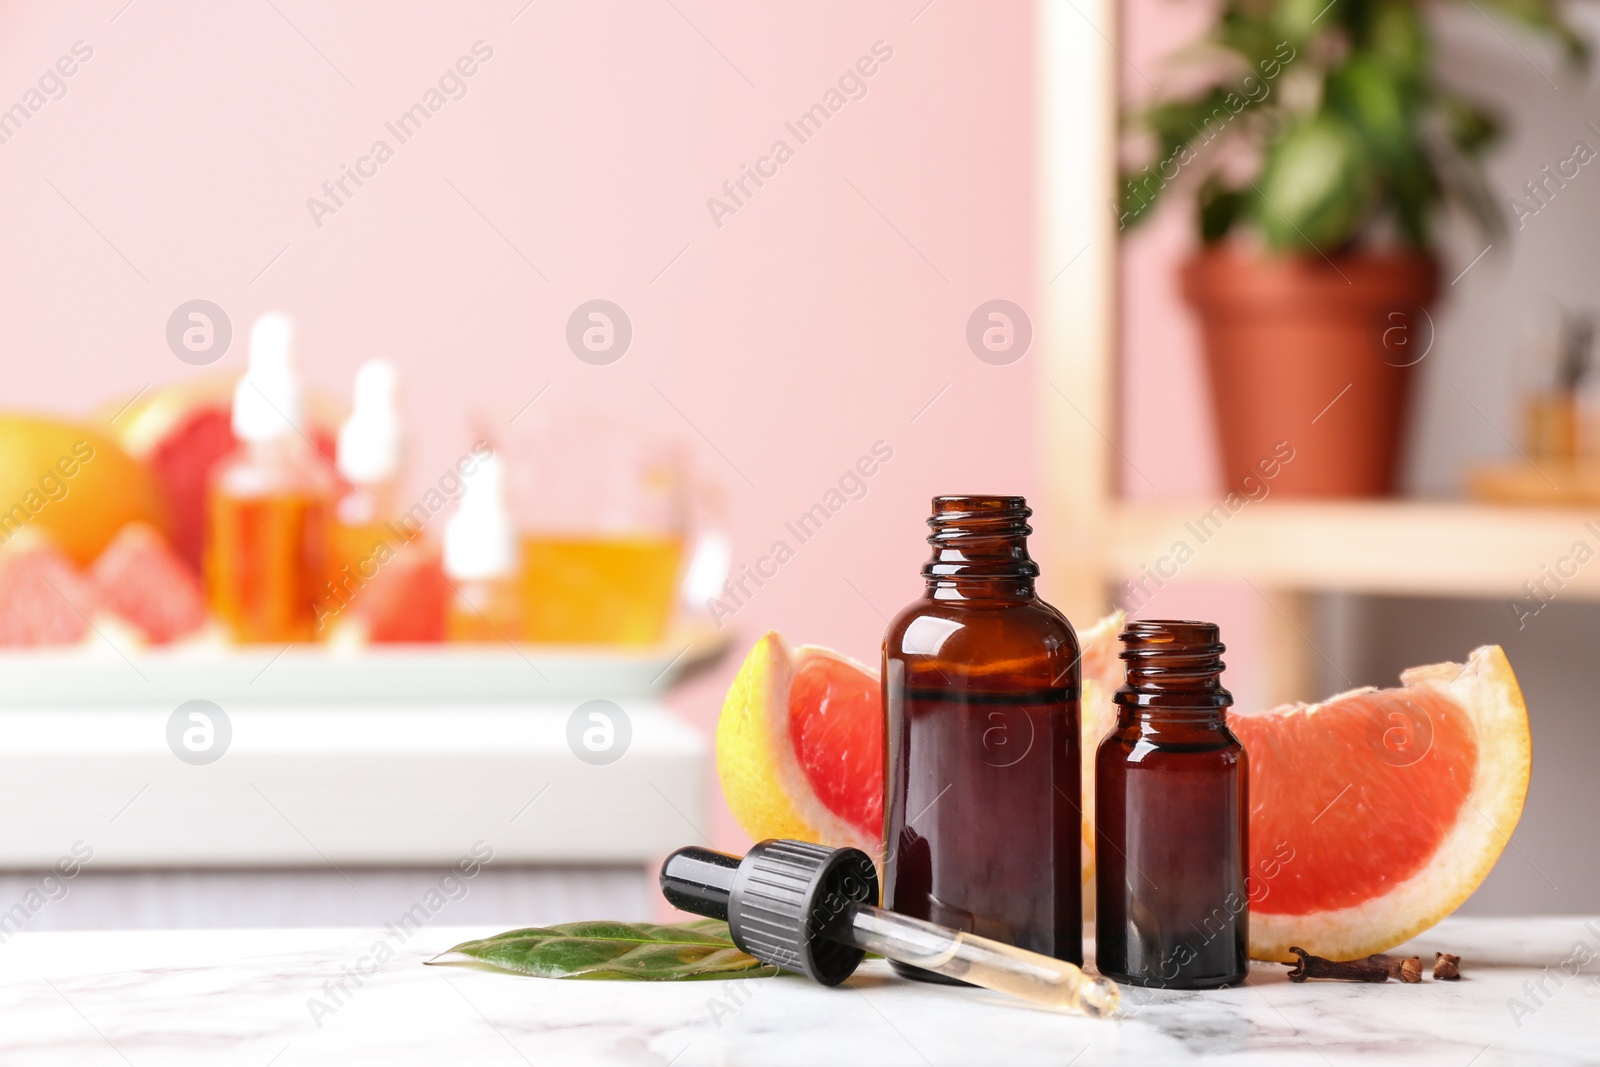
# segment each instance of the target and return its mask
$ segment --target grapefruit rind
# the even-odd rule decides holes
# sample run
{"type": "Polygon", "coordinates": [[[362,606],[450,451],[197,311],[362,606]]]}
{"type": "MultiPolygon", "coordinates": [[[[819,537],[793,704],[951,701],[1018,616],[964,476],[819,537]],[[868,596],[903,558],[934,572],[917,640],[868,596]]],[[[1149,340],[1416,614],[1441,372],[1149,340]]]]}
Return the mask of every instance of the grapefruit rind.
{"type": "MultiPolygon", "coordinates": [[[[178,426],[202,410],[211,409],[229,416],[240,373],[200,375],[169,383],[129,401],[120,401],[105,408],[101,420],[106,427],[115,423],[114,434],[124,450],[136,459],[144,460],[169,437],[178,426]]],[[[342,424],[348,412],[319,392],[310,389],[306,398],[312,437],[319,437],[342,424]]]]}
{"type": "Polygon", "coordinates": [[[716,738],[717,768],[725,799],[738,825],[754,839],[789,838],[861,849],[880,861],[882,849],[876,835],[869,837],[829,811],[815,792],[795,755],[789,732],[789,690],[798,664],[808,656],[829,656],[870,674],[876,673],[831,650],[815,646],[791,647],[781,634],[771,630],[753,646],[728,691],[718,723],[716,738]]]}
{"type": "Polygon", "coordinates": [[[1081,658],[1080,731],[1083,829],[1082,873],[1085,921],[1093,918],[1095,902],[1094,879],[1096,864],[1094,851],[1095,763],[1098,746],[1115,724],[1116,712],[1112,697],[1123,681],[1123,670],[1119,655],[1120,637],[1126,618],[1124,611],[1115,610],[1078,634],[1081,658]]]}
{"type": "MultiPolygon", "coordinates": [[[[1109,695],[1123,684],[1124,674],[1120,656],[1120,635],[1126,623],[1126,613],[1118,609],[1101,618],[1094,625],[1077,633],[1082,661],[1082,675],[1085,680],[1093,679],[1109,695]]],[[[1095,737],[1096,744],[1101,737],[1095,737]]]]}
{"type": "MultiPolygon", "coordinates": [[[[1510,663],[1499,645],[1474,649],[1466,664],[1444,663],[1411,668],[1400,676],[1404,686],[1429,689],[1461,707],[1475,727],[1479,756],[1472,787],[1453,826],[1421,870],[1385,894],[1350,907],[1310,914],[1280,915],[1252,912],[1249,922],[1249,954],[1253,959],[1294,962],[1291,945],[1330,959],[1353,959],[1390,949],[1428,929],[1456,910],[1478,887],[1497,861],[1520,818],[1531,773],[1531,740],[1526,705],[1510,663]]],[[[1373,691],[1369,688],[1345,693],[1302,710],[1309,717],[1347,697],[1373,691]]]]}

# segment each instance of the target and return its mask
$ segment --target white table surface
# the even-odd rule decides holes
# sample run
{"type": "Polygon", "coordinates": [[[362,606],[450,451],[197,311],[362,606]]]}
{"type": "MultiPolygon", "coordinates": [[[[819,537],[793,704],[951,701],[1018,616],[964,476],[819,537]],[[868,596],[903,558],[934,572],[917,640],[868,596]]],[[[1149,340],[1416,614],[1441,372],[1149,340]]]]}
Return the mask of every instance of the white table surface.
{"type": "Polygon", "coordinates": [[[304,1064],[617,1064],[686,1066],[735,1064],[987,1065],[1141,1063],[1469,1064],[1600,1063],[1600,919],[1448,920],[1407,947],[1430,963],[1436,948],[1462,956],[1464,980],[1413,985],[1289,984],[1282,965],[1258,964],[1245,987],[1206,993],[1157,993],[1121,1021],[1094,1021],[1031,1010],[981,990],[930,986],[898,980],[881,961],[866,964],[847,988],[824,989],[797,977],[690,983],[557,982],[419,964],[433,953],[485,930],[426,926],[402,944],[384,930],[285,930],[19,934],[0,945],[0,1061],[8,1065],[229,1064],[282,1067],[304,1064]],[[397,952],[327,1015],[313,1021],[310,999],[334,1005],[321,986],[357,965],[382,940],[397,952]],[[1560,970],[1581,943],[1592,961],[1560,970]]]}

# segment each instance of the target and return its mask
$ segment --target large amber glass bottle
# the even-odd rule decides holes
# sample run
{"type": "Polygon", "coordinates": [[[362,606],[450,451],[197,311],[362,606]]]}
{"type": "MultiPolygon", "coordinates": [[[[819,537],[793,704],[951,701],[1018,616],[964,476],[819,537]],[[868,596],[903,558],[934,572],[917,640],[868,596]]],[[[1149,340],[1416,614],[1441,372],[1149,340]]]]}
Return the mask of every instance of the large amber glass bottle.
{"type": "MultiPolygon", "coordinates": [[[[1079,690],[1079,644],[1068,619],[1034,593],[1038,569],[1026,550],[1030,511],[1022,497],[947,496],[933,500],[931,557],[923,569],[926,593],[892,620],[884,640],[882,681],[888,721],[885,904],[892,910],[1082,964],[1079,690]]],[[[897,963],[895,968],[910,977],[943,980],[897,963]]]]}

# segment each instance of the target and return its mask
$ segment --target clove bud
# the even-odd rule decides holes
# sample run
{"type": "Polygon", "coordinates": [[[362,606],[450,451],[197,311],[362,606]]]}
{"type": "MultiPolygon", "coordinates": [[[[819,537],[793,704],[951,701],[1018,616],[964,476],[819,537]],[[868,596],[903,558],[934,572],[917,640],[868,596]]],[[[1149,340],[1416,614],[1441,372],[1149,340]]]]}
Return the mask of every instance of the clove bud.
{"type": "Polygon", "coordinates": [[[1434,980],[1460,980],[1460,956],[1443,953],[1437,953],[1433,973],[1434,980]]]}
{"type": "Polygon", "coordinates": [[[1404,983],[1417,983],[1421,981],[1421,965],[1419,957],[1400,958],[1382,954],[1374,954],[1362,959],[1346,961],[1336,961],[1313,955],[1296,946],[1290,949],[1299,959],[1287,976],[1294,982],[1303,982],[1309,979],[1327,979],[1379,983],[1395,978],[1404,983]]]}

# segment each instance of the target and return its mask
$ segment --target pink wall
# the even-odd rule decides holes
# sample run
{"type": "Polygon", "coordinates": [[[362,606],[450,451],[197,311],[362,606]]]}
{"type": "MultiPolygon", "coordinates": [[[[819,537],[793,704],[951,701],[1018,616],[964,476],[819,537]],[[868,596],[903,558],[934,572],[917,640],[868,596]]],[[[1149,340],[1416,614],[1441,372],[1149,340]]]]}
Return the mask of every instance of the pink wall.
{"type": "MultiPolygon", "coordinates": [[[[1195,244],[1192,202],[1175,194],[1147,221],[1124,236],[1119,294],[1121,305],[1121,390],[1122,446],[1128,462],[1121,471],[1122,492],[1131,497],[1210,495],[1218,491],[1221,481],[1197,328],[1177,289],[1176,266],[1195,244]]],[[[1150,99],[1158,86],[1167,85],[1167,59],[1172,50],[1193,42],[1214,19],[1213,5],[1192,0],[1129,0],[1123,6],[1120,79],[1125,107],[1136,108],[1150,99]]]]}
{"type": "MultiPolygon", "coordinates": [[[[1119,349],[1121,444],[1126,460],[1119,473],[1122,493],[1133,498],[1219,499],[1222,490],[1213,419],[1197,327],[1177,288],[1177,267],[1196,244],[1192,203],[1180,188],[1151,218],[1126,235],[1121,245],[1119,349]]],[[[1250,588],[1231,584],[1180,582],[1165,587],[1142,606],[1145,617],[1200,617],[1218,621],[1228,645],[1228,684],[1241,706],[1265,703],[1265,667],[1260,654],[1263,604],[1250,588]]],[[[1120,83],[1125,108],[1138,107],[1169,81],[1168,56],[1176,49],[1195,41],[1216,17],[1214,4],[1192,0],[1128,0],[1122,8],[1120,83]]]]}
{"type": "MultiPolygon", "coordinates": [[[[165,347],[165,320],[180,302],[205,297],[229,312],[238,338],[219,366],[239,369],[250,321],[275,307],[300,319],[308,379],[343,399],[358,361],[381,354],[401,364],[417,486],[434,479],[468,442],[473,418],[499,427],[548,384],[535,410],[595,410],[684,436],[732,497],[738,560],[752,559],[880,438],[895,458],[736,618],[742,646],[769,626],[873,660],[886,615],[917,593],[928,497],[939,492],[1037,492],[1032,356],[1002,368],[977,361],[963,341],[967,316],[983,300],[1032,301],[1032,43],[1029,5],[886,3],[573,2],[341,5],[284,0],[269,4],[102,2],[10,4],[0,14],[0,106],[10,105],[80,39],[94,54],[0,151],[0,193],[10,206],[0,267],[1,405],[76,413],[193,372],[165,347]],[[590,367],[565,349],[564,323],[579,303],[599,296],[620,303],[635,324],[633,346],[617,364],[590,367]],[[802,145],[784,129],[880,40],[894,52],[812,140],[802,145]],[[481,39],[494,53],[407,144],[384,130],[481,39]],[[705,202],[784,137],[795,155],[719,228],[705,202]],[[396,151],[337,212],[315,224],[305,202],[384,137],[396,151]]],[[[678,696],[680,711],[709,729],[737,657],[678,696]]],[[[735,835],[719,810],[716,836],[735,835]]]]}

